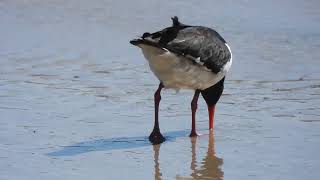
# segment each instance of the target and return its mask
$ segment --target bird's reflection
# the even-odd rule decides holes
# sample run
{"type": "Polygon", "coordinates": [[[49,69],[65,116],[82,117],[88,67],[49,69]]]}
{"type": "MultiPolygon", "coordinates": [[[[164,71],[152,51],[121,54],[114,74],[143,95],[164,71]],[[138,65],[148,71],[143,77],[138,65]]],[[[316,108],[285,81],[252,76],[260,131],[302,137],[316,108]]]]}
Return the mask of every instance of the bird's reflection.
{"type": "Polygon", "coordinates": [[[208,147],[206,155],[202,160],[201,162],[201,166],[199,168],[197,167],[196,152],[196,138],[192,139],[191,138],[192,150],[192,154],[191,171],[192,169],[191,177],[194,179],[210,179],[219,180],[223,179],[224,174],[221,168],[221,167],[223,163],[223,159],[216,156],[215,152],[214,141],[214,135],[213,131],[210,131],[208,141],[208,147]]]}
{"type": "Polygon", "coordinates": [[[155,180],[161,180],[161,175],[162,175],[160,171],[159,156],[159,152],[161,144],[157,144],[159,145],[153,145],[154,157],[154,174],[155,180]]]}
{"type": "MultiPolygon", "coordinates": [[[[197,138],[190,138],[192,156],[190,165],[191,173],[189,177],[177,176],[176,175],[176,179],[181,180],[190,179],[194,179],[198,180],[205,179],[222,180],[224,174],[221,168],[221,167],[223,163],[223,159],[216,156],[215,152],[214,141],[214,134],[211,130],[208,137],[208,147],[206,155],[202,160],[199,166],[198,164],[196,151],[197,153],[197,138]]],[[[162,173],[161,172],[159,161],[159,154],[160,146],[162,145],[155,145],[154,147],[153,145],[154,155],[154,163],[155,161],[154,170],[154,174],[155,180],[161,180],[162,173]]]]}

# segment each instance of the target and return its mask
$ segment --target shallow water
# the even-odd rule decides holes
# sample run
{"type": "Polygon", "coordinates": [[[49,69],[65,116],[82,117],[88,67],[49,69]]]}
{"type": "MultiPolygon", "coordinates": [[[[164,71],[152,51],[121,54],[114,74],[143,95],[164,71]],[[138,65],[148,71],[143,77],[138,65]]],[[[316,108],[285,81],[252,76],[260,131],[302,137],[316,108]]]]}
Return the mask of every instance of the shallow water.
{"type": "Polygon", "coordinates": [[[186,179],[319,179],[320,158],[318,154],[320,147],[320,52],[320,14],[318,1],[245,1],[203,1],[199,2],[169,1],[95,1],[29,0],[23,1],[1,0],[0,5],[0,115],[0,179],[186,179]],[[193,92],[182,90],[178,94],[169,90],[163,91],[160,107],[160,127],[168,141],[158,146],[151,146],[147,139],[153,124],[153,93],[159,83],[151,73],[139,50],[129,44],[129,40],[146,31],[154,31],[171,24],[169,17],[178,15],[183,23],[212,26],[228,41],[233,51],[234,63],[226,81],[224,93],[218,105],[214,133],[209,133],[205,101],[200,100],[197,115],[197,127],[202,135],[196,139],[188,139],[191,123],[190,102],[193,92]]]}

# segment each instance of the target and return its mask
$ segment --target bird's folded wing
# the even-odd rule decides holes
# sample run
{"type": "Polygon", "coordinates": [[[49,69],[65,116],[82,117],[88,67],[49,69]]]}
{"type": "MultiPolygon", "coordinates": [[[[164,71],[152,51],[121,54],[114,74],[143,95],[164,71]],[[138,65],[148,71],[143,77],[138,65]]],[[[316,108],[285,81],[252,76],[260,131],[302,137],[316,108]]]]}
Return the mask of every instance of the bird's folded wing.
{"type": "Polygon", "coordinates": [[[216,32],[212,29],[198,26],[192,26],[194,27],[189,27],[179,30],[176,37],[170,41],[165,45],[165,48],[173,52],[183,55],[187,57],[192,57],[195,61],[195,62],[205,66],[213,72],[216,73],[220,72],[224,65],[230,60],[231,56],[230,52],[228,48],[224,39],[216,32]]]}

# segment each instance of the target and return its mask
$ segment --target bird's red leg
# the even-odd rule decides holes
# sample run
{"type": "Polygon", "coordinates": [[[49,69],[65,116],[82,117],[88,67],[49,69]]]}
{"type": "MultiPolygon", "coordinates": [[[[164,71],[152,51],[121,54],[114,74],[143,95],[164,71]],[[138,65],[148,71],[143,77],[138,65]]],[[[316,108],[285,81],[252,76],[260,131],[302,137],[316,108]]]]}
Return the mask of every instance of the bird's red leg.
{"type": "Polygon", "coordinates": [[[160,131],[159,124],[158,115],[159,109],[159,105],[161,98],[161,94],[160,94],[163,87],[164,87],[162,83],[160,83],[159,86],[154,95],[154,99],[155,113],[155,118],[154,127],[152,132],[149,137],[149,140],[154,144],[159,144],[165,141],[165,139],[162,135],[160,131]]]}
{"type": "Polygon", "coordinates": [[[191,102],[192,118],[192,127],[191,132],[189,136],[191,137],[198,136],[196,132],[196,125],[195,118],[197,107],[197,103],[200,92],[199,90],[196,90],[192,100],[191,102]]]}
{"type": "Polygon", "coordinates": [[[208,106],[209,120],[209,130],[212,130],[214,127],[214,117],[215,109],[215,105],[211,106],[208,106]]]}

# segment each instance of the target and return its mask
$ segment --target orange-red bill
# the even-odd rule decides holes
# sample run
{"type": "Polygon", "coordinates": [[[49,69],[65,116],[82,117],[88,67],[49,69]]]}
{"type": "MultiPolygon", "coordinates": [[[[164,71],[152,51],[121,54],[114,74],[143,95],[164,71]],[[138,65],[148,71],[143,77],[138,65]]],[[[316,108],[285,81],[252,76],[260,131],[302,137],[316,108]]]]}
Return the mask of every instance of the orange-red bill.
{"type": "Polygon", "coordinates": [[[209,118],[209,128],[210,130],[214,128],[214,120],[215,106],[208,106],[209,118]]]}

